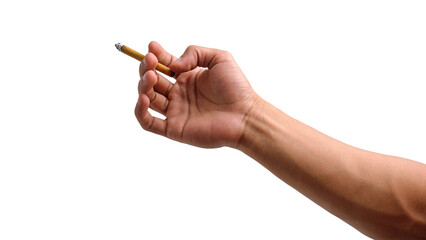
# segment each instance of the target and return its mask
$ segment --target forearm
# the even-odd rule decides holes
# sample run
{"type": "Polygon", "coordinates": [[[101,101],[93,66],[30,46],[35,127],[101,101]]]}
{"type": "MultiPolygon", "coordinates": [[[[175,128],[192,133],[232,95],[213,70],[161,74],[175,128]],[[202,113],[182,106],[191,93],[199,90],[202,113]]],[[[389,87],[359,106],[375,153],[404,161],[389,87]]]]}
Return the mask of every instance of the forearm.
{"type": "Polygon", "coordinates": [[[239,143],[238,148],[256,160],[285,182],[330,212],[369,236],[378,237],[390,237],[406,232],[426,235],[425,225],[426,221],[426,211],[425,207],[426,189],[425,165],[405,159],[369,152],[352,147],[329,137],[302,123],[288,116],[270,104],[262,100],[252,113],[247,115],[244,133],[239,143]],[[410,194],[406,186],[414,188],[415,194],[410,194]],[[417,183],[412,183],[413,174],[417,176],[417,183]],[[415,201],[419,197],[423,202],[415,201]]]}

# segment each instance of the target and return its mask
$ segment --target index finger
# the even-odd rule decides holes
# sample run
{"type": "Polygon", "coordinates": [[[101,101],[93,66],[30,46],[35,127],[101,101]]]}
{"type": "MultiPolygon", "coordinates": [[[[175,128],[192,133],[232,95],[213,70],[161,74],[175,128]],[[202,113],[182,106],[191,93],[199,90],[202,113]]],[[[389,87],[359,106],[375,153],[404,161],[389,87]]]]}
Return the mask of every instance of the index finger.
{"type": "Polygon", "coordinates": [[[169,53],[158,43],[154,41],[151,41],[148,47],[149,48],[149,52],[152,52],[157,58],[159,62],[166,66],[168,66],[177,59],[176,57],[169,53]]]}

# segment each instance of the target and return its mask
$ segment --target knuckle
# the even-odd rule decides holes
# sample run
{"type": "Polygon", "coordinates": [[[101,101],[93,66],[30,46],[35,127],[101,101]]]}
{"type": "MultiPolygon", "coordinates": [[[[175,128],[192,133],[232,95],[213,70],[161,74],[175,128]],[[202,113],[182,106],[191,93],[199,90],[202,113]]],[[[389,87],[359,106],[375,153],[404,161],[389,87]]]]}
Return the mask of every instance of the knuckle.
{"type": "Polygon", "coordinates": [[[170,101],[165,101],[162,108],[162,113],[167,113],[169,102],[170,101]]]}
{"type": "Polygon", "coordinates": [[[192,51],[190,50],[194,50],[198,47],[195,45],[191,45],[187,47],[187,50],[192,51]]]}
{"type": "Polygon", "coordinates": [[[197,45],[191,45],[187,47],[186,52],[187,53],[193,54],[194,52],[198,54],[199,48],[197,45]]]}
{"type": "Polygon", "coordinates": [[[179,82],[179,86],[185,86],[188,80],[188,78],[187,74],[181,74],[177,80],[176,80],[178,84],[179,82]]]}
{"type": "Polygon", "coordinates": [[[137,119],[139,120],[141,116],[140,110],[139,110],[137,106],[136,107],[134,111],[134,113],[137,119]]]}
{"type": "Polygon", "coordinates": [[[157,98],[157,93],[152,94],[152,97],[150,99],[150,103],[153,103],[157,98]]]}
{"type": "Polygon", "coordinates": [[[138,120],[141,126],[144,130],[149,131],[151,129],[153,122],[154,121],[147,121],[143,119],[142,120],[142,115],[139,119],[138,117],[138,120]]]}
{"type": "Polygon", "coordinates": [[[148,125],[144,124],[141,124],[141,126],[144,130],[148,130],[149,129],[148,125]]]}
{"type": "Polygon", "coordinates": [[[223,58],[228,59],[233,59],[233,58],[232,54],[228,51],[224,50],[221,50],[220,54],[223,58]]]}

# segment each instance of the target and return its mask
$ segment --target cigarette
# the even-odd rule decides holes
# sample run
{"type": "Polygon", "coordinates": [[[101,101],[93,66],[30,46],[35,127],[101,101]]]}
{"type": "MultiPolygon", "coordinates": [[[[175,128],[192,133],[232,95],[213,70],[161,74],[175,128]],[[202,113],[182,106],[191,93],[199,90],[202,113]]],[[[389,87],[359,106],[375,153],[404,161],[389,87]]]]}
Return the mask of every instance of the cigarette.
{"type": "MultiPolygon", "coordinates": [[[[131,57],[139,61],[142,61],[145,57],[146,56],[132,49],[131,48],[120,43],[116,43],[118,44],[115,44],[116,48],[121,52],[122,52],[131,57]]],[[[170,70],[170,68],[160,63],[159,62],[156,66],[156,70],[157,70],[171,77],[172,77],[176,74],[174,72],[170,70]]]]}

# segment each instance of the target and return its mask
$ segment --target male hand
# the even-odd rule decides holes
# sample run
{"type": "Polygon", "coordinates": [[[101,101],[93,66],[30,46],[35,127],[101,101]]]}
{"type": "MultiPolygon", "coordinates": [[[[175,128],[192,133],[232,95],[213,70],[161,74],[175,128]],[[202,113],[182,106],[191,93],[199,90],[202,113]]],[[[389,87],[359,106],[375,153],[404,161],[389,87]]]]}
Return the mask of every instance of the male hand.
{"type": "Polygon", "coordinates": [[[139,71],[141,79],[138,86],[139,96],[135,110],[135,114],[141,126],[146,130],[165,136],[174,140],[197,146],[209,148],[225,146],[235,147],[243,134],[245,118],[252,108],[260,98],[254,92],[244,75],[231,55],[225,51],[195,46],[189,46],[179,60],[167,52],[156,42],[150,42],[149,47],[149,52],[141,63],[139,71]],[[160,74],[155,71],[155,67],[158,62],[170,67],[176,74],[176,80],[174,84],[160,74]],[[165,120],[154,117],[149,113],[148,107],[166,116],[165,120]]]}

